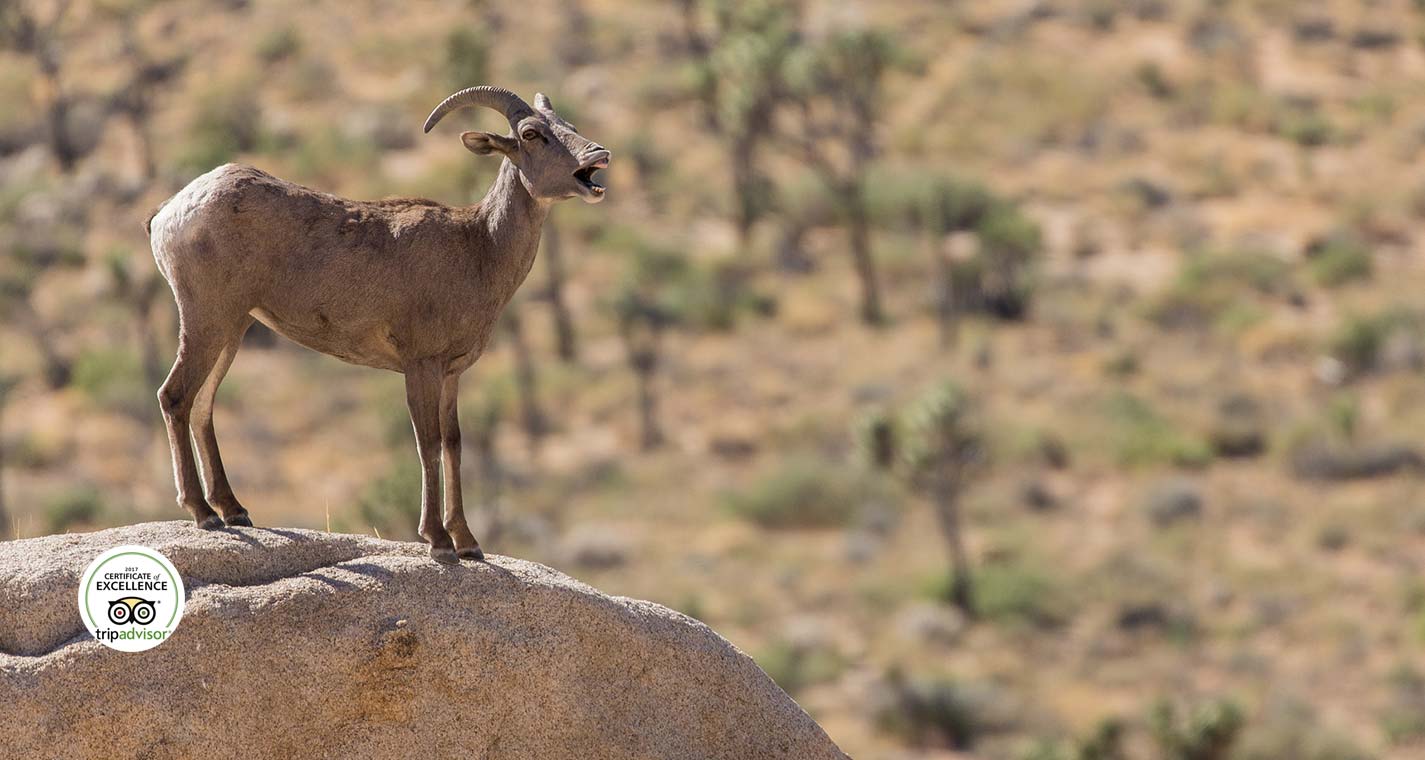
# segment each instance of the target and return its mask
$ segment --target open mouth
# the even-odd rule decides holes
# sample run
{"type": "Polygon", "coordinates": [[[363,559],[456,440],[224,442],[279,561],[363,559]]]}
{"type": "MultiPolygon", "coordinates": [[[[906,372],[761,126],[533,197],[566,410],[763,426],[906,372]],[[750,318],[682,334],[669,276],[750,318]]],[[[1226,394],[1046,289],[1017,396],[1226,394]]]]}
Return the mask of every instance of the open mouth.
{"type": "Polygon", "coordinates": [[[610,154],[606,151],[601,151],[588,159],[572,174],[584,191],[595,198],[602,197],[606,188],[595,180],[595,174],[598,170],[607,168],[610,154]]]}

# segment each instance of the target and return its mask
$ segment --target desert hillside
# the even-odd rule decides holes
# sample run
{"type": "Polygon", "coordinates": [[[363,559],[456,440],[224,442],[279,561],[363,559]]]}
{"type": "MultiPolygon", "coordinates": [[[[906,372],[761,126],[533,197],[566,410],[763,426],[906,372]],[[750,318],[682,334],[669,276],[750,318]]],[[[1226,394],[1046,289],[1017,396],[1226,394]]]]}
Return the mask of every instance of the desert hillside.
{"type": "MultiPolygon", "coordinates": [[[[655,600],[705,622],[750,654],[852,757],[869,758],[1403,760],[1425,754],[1425,264],[1417,249],[1425,208],[1425,6],[1405,0],[1076,0],[936,1],[613,0],[301,3],[260,0],[6,0],[0,17],[0,537],[28,538],[180,517],[156,393],[176,350],[173,298],[154,267],[142,225],[152,210],[198,174],[229,160],[349,198],[418,196],[453,205],[478,201],[499,164],[461,148],[461,130],[507,128],[494,112],[460,111],[422,135],[429,109],[456,89],[483,82],[550,96],[560,113],[612,152],[605,203],[558,205],[531,275],[462,388],[467,505],[487,550],[548,564],[611,593],[655,600]]],[[[420,481],[401,377],[319,355],[254,327],[217,397],[217,428],[230,480],[258,524],[413,539],[420,481]]]]}

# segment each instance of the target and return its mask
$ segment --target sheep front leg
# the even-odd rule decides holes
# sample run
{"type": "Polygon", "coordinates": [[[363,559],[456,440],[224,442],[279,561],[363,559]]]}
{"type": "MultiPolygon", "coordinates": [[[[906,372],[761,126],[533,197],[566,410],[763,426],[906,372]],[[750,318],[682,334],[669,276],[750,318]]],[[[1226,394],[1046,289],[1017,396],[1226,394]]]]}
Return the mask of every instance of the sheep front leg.
{"type": "Polygon", "coordinates": [[[441,524],[439,508],[440,490],[439,470],[440,448],[440,403],[443,369],[437,361],[423,361],[406,368],[405,372],[408,410],[412,419],[422,471],[421,513],[418,528],[419,535],[430,545],[430,557],[443,564],[455,564],[459,561],[450,535],[441,524]]]}
{"type": "Polygon", "coordinates": [[[482,549],[468,527],[463,507],[463,497],[461,485],[461,436],[458,417],[458,374],[451,374],[445,378],[441,388],[440,409],[440,425],[444,482],[444,527],[453,539],[458,557],[466,559],[481,560],[485,557],[482,549]]]}

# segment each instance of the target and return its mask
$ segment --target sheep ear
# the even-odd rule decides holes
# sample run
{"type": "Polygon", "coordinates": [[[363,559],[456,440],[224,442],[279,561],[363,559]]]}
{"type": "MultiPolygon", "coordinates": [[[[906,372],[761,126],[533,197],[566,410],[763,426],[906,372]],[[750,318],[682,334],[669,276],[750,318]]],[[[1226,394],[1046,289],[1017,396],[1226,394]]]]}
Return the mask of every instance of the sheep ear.
{"type": "Polygon", "coordinates": [[[509,157],[517,151],[517,141],[512,138],[491,133],[476,131],[468,131],[461,134],[461,141],[467,149],[478,155],[489,155],[493,153],[499,153],[509,157]]]}
{"type": "Polygon", "coordinates": [[[535,98],[535,105],[537,109],[546,112],[553,112],[554,110],[552,104],[547,96],[542,93],[536,93],[535,98]]]}

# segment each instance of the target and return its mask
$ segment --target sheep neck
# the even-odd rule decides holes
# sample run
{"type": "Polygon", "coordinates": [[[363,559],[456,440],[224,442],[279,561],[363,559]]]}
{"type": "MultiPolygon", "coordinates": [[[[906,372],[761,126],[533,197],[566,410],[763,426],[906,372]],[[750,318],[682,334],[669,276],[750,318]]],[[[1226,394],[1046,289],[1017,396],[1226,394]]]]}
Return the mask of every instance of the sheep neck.
{"type": "Polygon", "coordinates": [[[474,224],[479,236],[485,238],[489,245],[483,249],[489,251],[501,274],[497,281],[506,302],[530,272],[537,250],[543,225],[553,201],[538,199],[532,196],[515,165],[505,158],[496,178],[482,200],[474,209],[474,224]]]}

